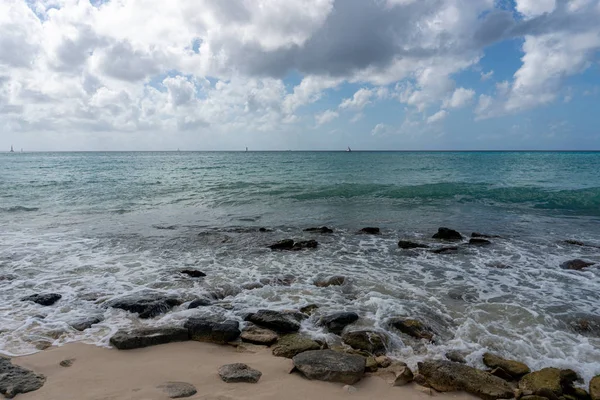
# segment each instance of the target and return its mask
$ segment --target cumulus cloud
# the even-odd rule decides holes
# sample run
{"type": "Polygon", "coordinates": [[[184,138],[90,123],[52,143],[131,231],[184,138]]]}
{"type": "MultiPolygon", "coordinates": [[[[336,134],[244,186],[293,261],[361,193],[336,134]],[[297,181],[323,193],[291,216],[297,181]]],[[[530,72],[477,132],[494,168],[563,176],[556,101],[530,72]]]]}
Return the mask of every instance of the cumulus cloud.
{"type": "Polygon", "coordinates": [[[345,109],[362,110],[365,106],[371,102],[370,100],[374,93],[370,90],[365,88],[360,88],[351,98],[347,98],[342,101],[339,107],[341,109],[345,109]]]}
{"type": "Polygon", "coordinates": [[[451,97],[450,97],[444,101],[444,107],[451,108],[460,108],[465,106],[471,102],[475,95],[475,91],[471,89],[466,89],[461,87],[456,89],[453,93],[451,97]]]}
{"type": "Polygon", "coordinates": [[[338,112],[330,110],[327,110],[323,112],[314,116],[317,123],[317,125],[322,125],[330,122],[334,120],[339,116],[338,112]]]}
{"type": "Polygon", "coordinates": [[[482,72],[481,73],[481,81],[486,81],[492,78],[494,72],[495,71],[491,70],[486,73],[482,72]]]}
{"type": "Polygon", "coordinates": [[[427,123],[430,124],[431,124],[442,121],[443,120],[448,116],[448,112],[445,110],[441,110],[427,118],[427,123]]]}

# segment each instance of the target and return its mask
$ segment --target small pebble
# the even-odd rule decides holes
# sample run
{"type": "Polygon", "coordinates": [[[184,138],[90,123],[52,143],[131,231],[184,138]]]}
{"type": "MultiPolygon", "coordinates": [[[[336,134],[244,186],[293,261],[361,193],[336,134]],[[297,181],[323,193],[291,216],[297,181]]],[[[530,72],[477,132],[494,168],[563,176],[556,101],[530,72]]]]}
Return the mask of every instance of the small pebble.
{"type": "Polygon", "coordinates": [[[70,367],[72,366],[75,359],[67,359],[62,361],[58,364],[62,367],[70,367]]]}
{"type": "Polygon", "coordinates": [[[358,389],[356,387],[349,385],[345,385],[343,388],[343,390],[349,393],[354,393],[358,392],[358,389]]]}

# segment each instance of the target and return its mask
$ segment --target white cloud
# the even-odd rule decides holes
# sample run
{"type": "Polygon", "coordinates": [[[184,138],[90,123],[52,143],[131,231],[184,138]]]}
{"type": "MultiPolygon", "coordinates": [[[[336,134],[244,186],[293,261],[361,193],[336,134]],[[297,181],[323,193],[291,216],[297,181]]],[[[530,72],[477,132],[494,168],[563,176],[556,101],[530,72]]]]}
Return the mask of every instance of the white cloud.
{"type": "Polygon", "coordinates": [[[354,94],[351,98],[347,98],[343,100],[339,106],[340,109],[345,109],[362,110],[365,106],[371,102],[370,100],[374,93],[370,90],[365,88],[361,88],[356,92],[354,94]]]}
{"type": "Polygon", "coordinates": [[[556,5],[556,0],[516,0],[516,7],[517,11],[527,17],[533,17],[538,16],[542,14],[551,12],[555,9],[556,5]]]}
{"type": "Polygon", "coordinates": [[[456,89],[453,93],[452,96],[444,101],[444,107],[449,108],[460,108],[465,106],[471,102],[475,95],[475,91],[471,89],[466,89],[461,87],[456,89]]]}
{"type": "Polygon", "coordinates": [[[495,71],[491,70],[486,73],[482,72],[481,73],[481,81],[486,81],[492,78],[494,72],[495,71]]]}
{"type": "Polygon", "coordinates": [[[327,110],[323,112],[314,116],[317,123],[317,125],[321,125],[326,124],[338,118],[339,114],[335,111],[329,110],[327,110]]]}
{"type": "Polygon", "coordinates": [[[385,136],[391,133],[392,131],[392,127],[388,125],[383,123],[378,123],[371,131],[371,135],[374,136],[385,136]]]}
{"type": "Polygon", "coordinates": [[[352,123],[355,123],[363,119],[364,118],[364,114],[362,113],[358,113],[350,119],[351,124],[352,123]]]}
{"type": "Polygon", "coordinates": [[[427,123],[430,124],[442,121],[443,120],[448,116],[448,112],[445,110],[441,110],[427,118],[427,123]]]}

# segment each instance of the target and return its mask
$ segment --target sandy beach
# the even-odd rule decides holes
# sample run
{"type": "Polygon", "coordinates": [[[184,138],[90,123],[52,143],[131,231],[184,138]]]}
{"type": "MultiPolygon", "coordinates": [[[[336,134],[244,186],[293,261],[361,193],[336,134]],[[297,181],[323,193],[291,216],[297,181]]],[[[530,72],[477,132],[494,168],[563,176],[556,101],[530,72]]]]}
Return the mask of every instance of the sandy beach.
{"type": "MultiPolygon", "coordinates": [[[[358,392],[351,393],[344,389],[344,384],[310,381],[297,374],[288,374],[293,364],[290,359],[274,357],[268,348],[253,347],[242,350],[232,347],[189,341],[127,351],[103,348],[81,343],[73,343],[34,354],[13,359],[13,363],[30,369],[47,377],[47,381],[40,390],[20,395],[18,399],[63,400],[156,400],[169,398],[157,386],[169,381],[181,381],[193,384],[199,392],[189,399],[219,400],[242,399],[313,399],[317,398],[334,399],[400,399],[411,400],[428,399],[430,395],[417,389],[414,384],[403,387],[393,387],[379,376],[368,376],[354,386],[358,392]],[[223,365],[238,362],[244,363],[264,373],[257,384],[239,383],[223,383],[217,373],[217,369],[223,365]],[[60,366],[60,361],[74,359],[71,367],[60,366]]],[[[441,399],[475,399],[470,395],[462,393],[434,394],[441,399]]]]}

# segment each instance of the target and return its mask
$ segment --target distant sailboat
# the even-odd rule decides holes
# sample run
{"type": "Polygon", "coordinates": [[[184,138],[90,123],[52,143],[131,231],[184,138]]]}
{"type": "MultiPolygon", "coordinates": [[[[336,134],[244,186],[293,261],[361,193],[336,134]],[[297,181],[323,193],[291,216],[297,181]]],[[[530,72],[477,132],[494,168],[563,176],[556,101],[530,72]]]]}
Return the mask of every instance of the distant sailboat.
{"type": "Polygon", "coordinates": [[[351,148],[348,146],[346,151],[348,152],[352,152],[351,148]]]}
{"type": "Polygon", "coordinates": [[[10,153],[14,153],[14,150],[12,144],[11,146],[10,153]]]}

